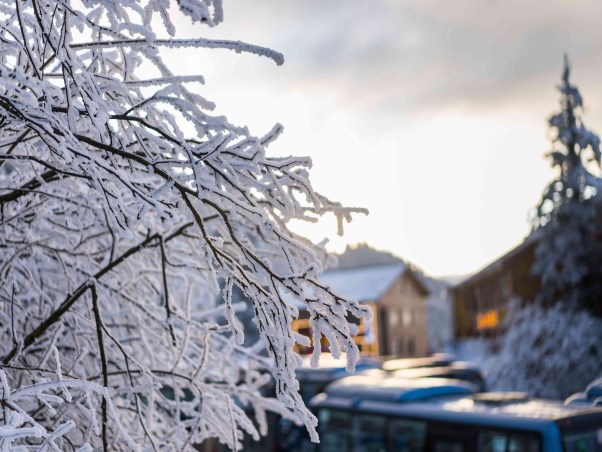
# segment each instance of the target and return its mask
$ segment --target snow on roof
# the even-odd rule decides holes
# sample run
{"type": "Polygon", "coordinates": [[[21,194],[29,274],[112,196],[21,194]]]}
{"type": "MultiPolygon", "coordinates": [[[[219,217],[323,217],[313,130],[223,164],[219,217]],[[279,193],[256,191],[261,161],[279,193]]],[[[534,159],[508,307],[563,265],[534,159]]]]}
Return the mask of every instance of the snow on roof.
{"type": "Polygon", "coordinates": [[[351,298],[360,302],[367,301],[377,301],[408,268],[403,262],[393,264],[372,266],[325,271],[319,278],[321,282],[331,287],[334,292],[347,298],[351,298]]]}
{"type": "Polygon", "coordinates": [[[553,400],[537,399],[513,403],[492,404],[482,403],[470,398],[465,398],[455,401],[447,402],[443,404],[443,409],[447,411],[462,412],[468,412],[480,415],[492,414],[497,416],[502,415],[513,417],[539,419],[560,419],[584,410],[583,406],[576,407],[566,406],[560,401],[553,400]]]}

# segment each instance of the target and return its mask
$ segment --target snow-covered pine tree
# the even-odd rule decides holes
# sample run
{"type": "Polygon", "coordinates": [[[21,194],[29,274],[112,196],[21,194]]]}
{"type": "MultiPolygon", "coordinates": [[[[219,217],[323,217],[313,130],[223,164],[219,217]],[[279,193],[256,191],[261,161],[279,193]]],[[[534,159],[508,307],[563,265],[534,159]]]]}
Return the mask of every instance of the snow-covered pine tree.
{"type": "Polygon", "coordinates": [[[317,281],[325,251],[287,229],[290,218],[311,219],[333,212],[342,224],[353,212],[315,192],[308,178],[309,158],[268,158],[265,147],[281,133],[279,125],[261,139],[211,112],[214,105],[203,96],[203,77],[175,75],[161,57],[172,48],[215,48],[254,53],[282,63],[280,53],[241,42],[177,37],[172,14],[212,27],[222,21],[222,0],[0,0],[0,406],[0,447],[4,450],[39,448],[59,450],[123,449],[186,450],[207,437],[216,437],[236,449],[245,430],[254,436],[265,429],[266,409],[303,422],[315,438],[316,420],[300,399],[294,371],[301,361],[293,351],[294,342],[306,340],[290,331],[298,302],[306,303],[315,334],[327,336],[334,354],[347,351],[350,370],[358,354],[347,318],[369,315],[362,306],[342,299],[317,281]],[[251,302],[261,340],[251,349],[243,348],[243,332],[231,294],[237,286],[251,302]],[[273,377],[278,400],[262,396],[259,389],[273,377]],[[257,426],[246,414],[253,411],[257,426]]]}
{"type": "Polygon", "coordinates": [[[561,84],[557,87],[560,92],[560,111],[548,120],[553,134],[553,149],[547,154],[553,167],[557,168],[557,176],[547,187],[537,208],[533,224],[535,233],[540,234],[540,240],[535,253],[535,260],[532,271],[541,281],[541,301],[548,304],[560,301],[574,308],[584,308],[602,315],[602,247],[600,217],[600,200],[599,191],[602,185],[598,176],[601,163],[600,138],[586,128],[581,117],[583,109],[583,101],[578,89],[570,83],[570,64],[565,55],[561,84]]]}
{"type": "Polygon", "coordinates": [[[496,352],[489,351],[481,357],[481,364],[487,373],[487,382],[490,390],[509,391],[525,391],[534,397],[563,399],[576,392],[582,391],[591,381],[602,376],[602,319],[594,317],[582,310],[570,309],[560,303],[545,307],[535,303],[526,303],[514,299],[509,307],[510,321],[506,332],[496,352]]]}

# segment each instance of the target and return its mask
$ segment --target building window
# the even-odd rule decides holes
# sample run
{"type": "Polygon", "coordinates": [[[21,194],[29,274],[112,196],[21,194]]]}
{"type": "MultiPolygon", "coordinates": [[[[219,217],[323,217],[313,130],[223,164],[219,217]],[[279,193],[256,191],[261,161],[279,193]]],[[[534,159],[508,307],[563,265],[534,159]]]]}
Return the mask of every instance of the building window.
{"type": "Polygon", "coordinates": [[[400,316],[397,310],[392,309],[389,313],[389,323],[392,328],[393,328],[399,325],[400,316]]]}
{"type": "Polygon", "coordinates": [[[402,313],[402,323],[404,327],[408,327],[412,326],[413,322],[413,318],[412,311],[409,309],[404,309],[402,313]]]}
{"type": "Polygon", "coordinates": [[[477,329],[479,331],[498,328],[499,320],[499,315],[498,310],[493,309],[482,313],[477,313],[476,323],[477,329]]]}
{"type": "MultiPolygon", "coordinates": [[[[357,327],[357,334],[353,339],[362,355],[374,356],[379,354],[379,326],[376,314],[376,308],[373,302],[367,302],[362,305],[369,307],[372,312],[372,318],[370,322],[365,322],[364,318],[360,319],[358,324],[349,319],[352,323],[356,323],[357,327]]],[[[308,338],[310,342],[310,346],[305,346],[295,342],[294,351],[302,355],[313,353],[313,332],[311,327],[309,318],[302,318],[300,319],[294,319],[292,323],[292,330],[297,333],[308,338]]],[[[325,336],[321,336],[320,343],[321,350],[325,352],[329,351],[329,343],[325,336]]]]}

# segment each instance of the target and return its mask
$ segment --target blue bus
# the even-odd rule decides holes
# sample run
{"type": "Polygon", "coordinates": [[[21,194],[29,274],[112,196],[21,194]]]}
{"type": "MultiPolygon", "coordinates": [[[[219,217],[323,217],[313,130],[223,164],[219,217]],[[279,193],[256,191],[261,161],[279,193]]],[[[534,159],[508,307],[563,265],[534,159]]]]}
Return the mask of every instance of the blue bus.
{"type": "Polygon", "coordinates": [[[358,375],[337,380],[327,387],[325,392],[314,397],[310,405],[319,418],[318,430],[321,442],[315,448],[322,452],[373,452],[390,451],[413,452],[422,451],[445,452],[602,452],[602,408],[586,403],[573,403],[566,405],[559,401],[531,400],[523,393],[480,393],[476,387],[468,382],[448,379],[402,379],[389,373],[372,371],[367,375],[358,375]]]}
{"type": "MultiPolygon", "coordinates": [[[[296,373],[300,384],[299,392],[306,406],[314,396],[322,392],[329,384],[338,379],[349,376],[345,368],[346,364],[346,358],[334,359],[330,354],[324,353],[320,359],[320,367],[314,368],[310,367],[310,359],[306,357],[303,362],[303,366],[297,369],[296,373]]],[[[275,452],[299,452],[313,449],[309,436],[304,426],[299,426],[286,419],[280,419],[276,427],[276,434],[275,443],[272,449],[275,452]]],[[[371,369],[376,370],[381,366],[380,360],[369,357],[361,357],[356,364],[356,372],[360,373],[371,369]]],[[[267,450],[258,448],[250,443],[248,450],[267,450]]]]}

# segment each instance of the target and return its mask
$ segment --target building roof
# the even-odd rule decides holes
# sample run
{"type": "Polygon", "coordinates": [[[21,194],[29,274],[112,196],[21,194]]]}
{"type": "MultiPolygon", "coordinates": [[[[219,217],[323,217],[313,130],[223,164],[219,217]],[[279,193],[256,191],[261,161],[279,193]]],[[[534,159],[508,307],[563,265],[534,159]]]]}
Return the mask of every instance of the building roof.
{"type": "MultiPolygon", "coordinates": [[[[320,275],[318,279],[323,284],[331,288],[334,293],[348,299],[352,299],[361,302],[377,302],[406,271],[419,288],[426,296],[430,293],[429,288],[419,279],[411,268],[401,261],[394,264],[376,265],[351,268],[329,270],[320,275]]],[[[283,292],[282,297],[290,304],[301,310],[307,309],[306,305],[290,294],[283,292]]]]}
{"type": "Polygon", "coordinates": [[[377,301],[408,268],[405,263],[401,262],[393,264],[380,265],[332,270],[323,273],[319,278],[321,282],[331,287],[335,293],[339,294],[347,298],[351,298],[360,302],[369,301],[377,301]]]}
{"type": "Polygon", "coordinates": [[[479,280],[481,278],[493,273],[497,272],[512,258],[522,253],[531,246],[537,243],[537,242],[541,237],[541,232],[538,230],[530,234],[519,244],[484,267],[473,274],[454,285],[452,289],[456,289],[468,286],[479,280]]]}

